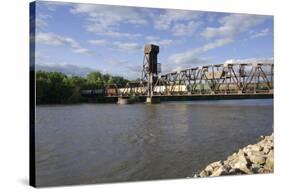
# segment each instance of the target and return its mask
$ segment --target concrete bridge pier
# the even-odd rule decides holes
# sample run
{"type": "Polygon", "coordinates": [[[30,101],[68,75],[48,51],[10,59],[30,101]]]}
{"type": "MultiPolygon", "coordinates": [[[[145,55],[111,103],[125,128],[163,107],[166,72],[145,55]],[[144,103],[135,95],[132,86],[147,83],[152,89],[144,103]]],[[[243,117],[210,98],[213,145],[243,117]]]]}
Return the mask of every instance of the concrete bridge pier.
{"type": "Polygon", "coordinates": [[[152,97],[154,96],[150,97],[146,97],[146,103],[149,104],[155,104],[160,103],[160,98],[156,97],[152,97]]]}
{"type": "Polygon", "coordinates": [[[128,97],[118,97],[117,105],[118,104],[123,105],[128,104],[132,104],[135,102],[133,100],[128,97]]]}

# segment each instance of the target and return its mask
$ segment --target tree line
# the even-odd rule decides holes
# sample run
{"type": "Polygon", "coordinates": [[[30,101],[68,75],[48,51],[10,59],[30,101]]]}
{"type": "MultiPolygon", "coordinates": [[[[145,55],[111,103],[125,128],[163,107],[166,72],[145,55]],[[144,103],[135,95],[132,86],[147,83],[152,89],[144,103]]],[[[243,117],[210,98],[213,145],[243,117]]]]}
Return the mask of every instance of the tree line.
{"type": "Polygon", "coordinates": [[[72,76],[68,76],[62,73],[58,72],[54,72],[36,71],[36,104],[55,104],[74,103],[85,102],[88,100],[80,95],[80,90],[86,89],[101,88],[108,84],[117,84],[123,86],[129,81],[122,77],[118,76],[114,76],[107,74],[102,74],[101,72],[97,71],[89,73],[86,77],[72,76]]]}

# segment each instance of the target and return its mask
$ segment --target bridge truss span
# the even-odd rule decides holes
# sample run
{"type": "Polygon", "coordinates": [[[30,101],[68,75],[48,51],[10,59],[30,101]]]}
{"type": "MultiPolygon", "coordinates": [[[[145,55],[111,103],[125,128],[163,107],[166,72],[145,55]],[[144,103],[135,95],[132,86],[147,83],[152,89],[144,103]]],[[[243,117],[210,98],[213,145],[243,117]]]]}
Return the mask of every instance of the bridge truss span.
{"type": "MultiPolygon", "coordinates": [[[[209,95],[224,94],[248,94],[265,93],[269,94],[273,93],[273,82],[274,78],[273,71],[273,64],[265,63],[226,63],[224,64],[208,65],[189,68],[177,71],[159,75],[157,79],[153,84],[153,95],[196,95],[205,94],[209,95]]],[[[141,96],[146,94],[148,89],[147,89],[145,80],[138,83],[129,83],[123,88],[119,89],[119,95],[124,96],[141,96]]]]}
{"type": "Polygon", "coordinates": [[[126,99],[126,98],[134,96],[141,97],[146,97],[146,101],[149,102],[153,100],[153,96],[184,96],[200,96],[200,98],[205,95],[208,99],[216,96],[224,98],[227,96],[245,97],[249,96],[254,97],[264,96],[273,97],[274,81],[274,64],[265,62],[248,62],[236,63],[232,62],[212,65],[205,65],[196,67],[192,67],[168,73],[161,73],[161,65],[158,61],[157,57],[160,50],[159,46],[152,44],[146,44],[144,48],[144,54],[141,79],[138,81],[128,83],[124,86],[113,84],[107,85],[102,89],[82,90],[81,95],[88,97],[97,97],[101,96],[114,98],[118,97],[126,99]]]}

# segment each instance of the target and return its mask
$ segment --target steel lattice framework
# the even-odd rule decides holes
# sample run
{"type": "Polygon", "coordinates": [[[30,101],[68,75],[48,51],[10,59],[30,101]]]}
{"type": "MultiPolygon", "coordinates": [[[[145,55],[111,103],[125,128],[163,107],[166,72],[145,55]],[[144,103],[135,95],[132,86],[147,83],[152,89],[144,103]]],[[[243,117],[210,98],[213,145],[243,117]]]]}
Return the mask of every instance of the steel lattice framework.
{"type": "MultiPolygon", "coordinates": [[[[219,94],[242,94],[269,93],[273,93],[273,83],[274,77],[273,64],[265,63],[224,63],[226,64],[209,65],[189,68],[169,73],[159,75],[156,81],[153,85],[153,95],[187,95],[210,94],[214,95],[219,94]]],[[[129,83],[123,88],[118,88],[118,96],[147,96],[148,94],[147,81],[143,80],[143,81],[133,83],[129,83]]]]}

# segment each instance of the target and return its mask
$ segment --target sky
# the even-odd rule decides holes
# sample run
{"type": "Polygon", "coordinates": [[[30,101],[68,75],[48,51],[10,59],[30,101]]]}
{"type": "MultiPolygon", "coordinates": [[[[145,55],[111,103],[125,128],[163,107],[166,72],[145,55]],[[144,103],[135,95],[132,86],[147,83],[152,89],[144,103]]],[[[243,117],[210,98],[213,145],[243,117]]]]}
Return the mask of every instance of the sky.
{"type": "Polygon", "coordinates": [[[37,1],[35,21],[36,32],[35,37],[35,58],[36,70],[57,71],[70,75],[84,76],[91,71],[99,71],[110,74],[122,76],[128,79],[135,79],[140,77],[144,54],[143,49],[145,44],[151,43],[159,46],[158,62],[162,64],[162,72],[166,73],[186,68],[228,62],[268,62],[273,63],[273,16],[225,13],[198,11],[133,7],[90,4],[37,1]]]}

